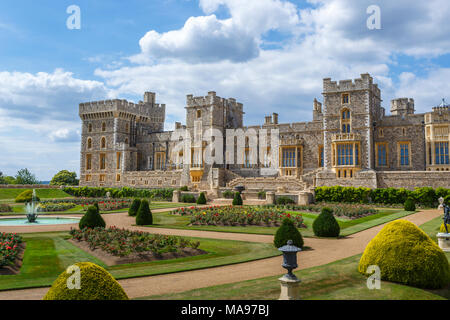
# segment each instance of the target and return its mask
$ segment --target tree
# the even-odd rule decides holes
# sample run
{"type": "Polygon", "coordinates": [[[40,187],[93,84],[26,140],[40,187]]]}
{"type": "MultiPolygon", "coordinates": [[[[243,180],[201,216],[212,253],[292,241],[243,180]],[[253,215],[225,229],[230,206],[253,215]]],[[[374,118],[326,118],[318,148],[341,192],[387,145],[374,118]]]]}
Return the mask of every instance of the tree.
{"type": "Polygon", "coordinates": [[[63,185],[71,186],[75,186],[79,184],[79,179],[78,181],[76,172],[71,172],[67,170],[62,170],[56,174],[52,179],[50,183],[50,185],[60,186],[63,185]]]}
{"type": "Polygon", "coordinates": [[[81,219],[79,223],[79,227],[81,230],[85,228],[94,228],[98,227],[105,228],[106,224],[99,212],[98,205],[97,203],[97,205],[89,206],[87,211],[81,219]]]}
{"type": "Polygon", "coordinates": [[[313,231],[316,236],[321,237],[338,237],[340,233],[340,227],[333,214],[333,210],[326,207],[322,209],[322,210],[319,216],[314,220],[313,225],[313,231]]]}
{"type": "Polygon", "coordinates": [[[288,218],[285,218],[282,223],[281,227],[277,231],[274,238],[274,244],[277,249],[287,244],[288,240],[292,240],[294,245],[300,248],[303,248],[304,242],[302,236],[298,229],[295,227],[293,221],[288,218]]]}
{"type": "Polygon", "coordinates": [[[232,204],[234,206],[239,206],[243,205],[243,201],[241,196],[239,192],[236,192],[234,196],[234,198],[232,204]]]}
{"type": "Polygon", "coordinates": [[[0,170],[0,184],[6,184],[5,177],[4,177],[2,172],[0,170]]]}
{"type": "Polygon", "coordinates": [[[40,183],[37,179],[35,175],[30,172],[27,168],[26,168],[18,171],[15,178],[17,184],[25,185],[29,185],[38,184],[40,183]]]}
{"type": "Polygon", "coordinates": [[[142,226],[147,225],[152,225],[153,223],[153,219],[151,211],[149,207],[149,205],[148,201],[144,199],[145,200],[142,200],[136,216],[136,225],[142,226]]]}
{"type": "Polygon", "coordinates": [[[5,184],[10,185],[16,184],[16,179],[14,177],[10,176],[5,176],[4,178],[5,184]]]}
{"type": "Polygon", "coordinates": [[[136,216],[140,206],[141,202],[141,200],[139,199],[134,199],[130,207],[128,212],[129,216],[136,216]]]}
{"type": "Polygon", "coordinates": [[[207,203],[207,200],[204,193],[202,192],[201,192],[197,200],[197,204],[202,205],[207,203]]]}

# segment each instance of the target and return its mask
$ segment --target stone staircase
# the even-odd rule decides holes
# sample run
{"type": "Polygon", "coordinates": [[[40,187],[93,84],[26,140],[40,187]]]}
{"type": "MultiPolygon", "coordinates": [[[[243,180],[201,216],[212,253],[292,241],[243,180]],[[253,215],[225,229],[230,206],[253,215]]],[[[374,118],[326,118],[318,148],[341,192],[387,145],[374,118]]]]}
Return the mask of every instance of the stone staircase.
{"type": "Polygon", "coordinates": [[[290,190],[295,191],[305,190],[306,186],[307,188],[305,181],[304,183],[300,177],[300,179],[291,177],[254,177],[248,178],[241,177],[231,180],[227,185],[228,188],[233,188],[237,186],[244,186],[247,190],[251,189],[260,190],[272,190],[276,191],[279,187],[283,187],[286,191],[290,190]]]}

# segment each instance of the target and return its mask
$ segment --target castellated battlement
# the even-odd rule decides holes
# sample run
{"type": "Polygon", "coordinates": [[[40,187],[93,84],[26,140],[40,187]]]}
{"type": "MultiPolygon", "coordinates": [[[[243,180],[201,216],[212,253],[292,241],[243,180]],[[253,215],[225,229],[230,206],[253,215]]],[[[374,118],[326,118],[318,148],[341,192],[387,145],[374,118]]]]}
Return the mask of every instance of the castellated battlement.
{"type": "Polygon", "coordinates": [[[327,78],[323,79],[323,83],[324,93],[344,92],[348,91],[359,90],[370,90],[375,92],[378,97],[381,93],[378,85],[373,83],[373,79],[370,75],[366,73],[367,74],[361,74],[361,78],[353,80],[342,80],[338,82],[336,81],[332,81],[331,78],[327,78]]]}
{"type": "Polygon", "coordinates": [[[79,108],[79,116],[90,114],[110,112],[121,112],[128,113],[132,114],[136,116],[151,117],[164,117],[166,105],[164,104],[159,104],[155,103],[156,94],[151,92],[146,92],[144,95],[144,102],[135,103],[124,100],[117,99],[111,100],[94,101],[92,102],[80,103],[79,108]]]}
{"type": "Polygon", "coordinates": [[[414,99],[410,98],[399,98],[391,101],[391,115],[409,115],[414,114],[415,110],[415,104],[414,99]]]}
{"type": "Polygon", "coordinates": [[[224,107],[229,106],[238,109],[243,110],[243,104],[238,102],[237,102],[235,98],[227,98],[229,99],[222,98],[216,95],[216,92],[212,91],[206,96],[201,96],[195,97],[191,94],[187,95],[186,102],[186,107],[201,107],[214,105],[217,106],[222,106],[224,107]]]}

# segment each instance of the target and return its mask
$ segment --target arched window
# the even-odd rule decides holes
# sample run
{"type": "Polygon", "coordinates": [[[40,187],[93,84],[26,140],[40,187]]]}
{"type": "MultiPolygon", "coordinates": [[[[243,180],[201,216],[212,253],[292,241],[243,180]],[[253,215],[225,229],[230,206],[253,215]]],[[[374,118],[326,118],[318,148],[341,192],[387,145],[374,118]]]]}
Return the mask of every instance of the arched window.
{"type": "Polygon", "coordinates": [[[101,142],[101,148],[106,148],[106,138],[104,137],[102,137],[101,142]]]}
{"type": "Polygon", "coordinates": [[[92,148],[92,140],[93,139],[89,138],[87,140],[87,148],[90,149],[92,148]]]}
{"type": "Polygon", "coordinates": [[[106,124],[104,121],[102,124],[102,130],[103,132],[106,131],[106,124]]]}

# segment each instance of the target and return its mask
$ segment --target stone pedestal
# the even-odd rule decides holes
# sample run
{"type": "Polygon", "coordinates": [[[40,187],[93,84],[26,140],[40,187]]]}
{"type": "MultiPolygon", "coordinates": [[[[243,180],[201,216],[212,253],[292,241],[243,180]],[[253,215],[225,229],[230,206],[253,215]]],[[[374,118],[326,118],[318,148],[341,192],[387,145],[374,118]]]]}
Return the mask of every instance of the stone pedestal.
{"type": "Polygon", "coordinates": [[[269,191],[267,192],[266,193],[266,204],[272,205],[270,204],[275,204],[275,193],[270,191],[269,191]]]}
{"type": "Polygon", "coordinates": [[[438,233],[437,235],[438,243],[439,247],[445,252],[450,252],[450,233],[438,233]]]}
{"type": "Polygon", "coordinates": [[[298,195],[298,199],[297,204],[300,205],[309,205],[311,204],[313,199],[313,195],[311,193],[307,192],[300,192],[298,195]]]}
{"type": "Polygon", "coordinates": [[[280,300],[300,300],[299,293],[299,288],[301,281],[300,279],[293,280],[293,279],[288,278],[285,276],[281,277],[283,278],[279,278],[280,283],[281,287],[281,293],[279,299],[280,300]]]}
{"type": "Polygon", "coordinates": [[[174,190],[173,193],[172,202],[176,203],[180,202],[181,195],[181,191],[179,190],[174,190]]]}

